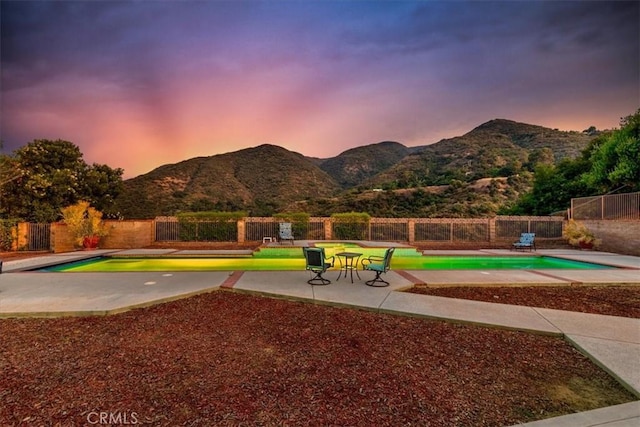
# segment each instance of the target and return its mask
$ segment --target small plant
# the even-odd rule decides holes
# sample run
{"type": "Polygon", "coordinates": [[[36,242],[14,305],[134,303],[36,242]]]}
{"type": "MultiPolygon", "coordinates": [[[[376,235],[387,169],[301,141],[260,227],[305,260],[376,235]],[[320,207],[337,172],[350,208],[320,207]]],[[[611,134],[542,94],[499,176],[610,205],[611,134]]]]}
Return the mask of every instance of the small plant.
{"type": "Polygon", "coordinates": [[[570,245],[586,249],[596,248],[602,242],[583,224],[574,220],[569,220],[569,221],[563,232],[563,237],[567,240],[570,245]]]}
{"type": "Polygon", "coordinates": [[[108,235],[106,227],[102,219],[103,213],[90,206],[89,202],[81,201],[75,204],[62,209],[63,219],[68,228],[69,232],[73,235],[76,245],[82,247],[96,247],[100,237],[108,235]]]}

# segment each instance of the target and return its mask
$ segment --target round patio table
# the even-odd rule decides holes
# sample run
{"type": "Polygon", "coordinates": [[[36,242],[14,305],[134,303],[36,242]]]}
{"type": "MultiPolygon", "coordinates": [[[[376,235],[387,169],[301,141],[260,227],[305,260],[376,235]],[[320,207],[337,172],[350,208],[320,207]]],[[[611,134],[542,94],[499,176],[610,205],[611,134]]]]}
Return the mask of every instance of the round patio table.
{"type": "Polygon", "coordinates": [[[353,275],[354,269],[359,280],[361,280],[358,272],[357,267],[359,259],[362,255],[361,253],[353,252],[340,252],[335,254],[338,259],[340,263],[340,271],[337,280],[339,280],[343,272],[344,272],[345,279],[349,271],[350,273],[351,281],[353,284],[353,275]]]}

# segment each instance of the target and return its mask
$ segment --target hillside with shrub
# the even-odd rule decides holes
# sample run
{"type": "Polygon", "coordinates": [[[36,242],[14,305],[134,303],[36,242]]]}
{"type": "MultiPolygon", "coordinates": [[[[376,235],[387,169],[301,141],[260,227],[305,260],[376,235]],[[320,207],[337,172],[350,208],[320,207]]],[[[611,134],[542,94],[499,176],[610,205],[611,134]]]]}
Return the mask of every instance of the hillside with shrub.
{"type": "Polygon", "coordinates": [[[52,222],[62,219],[62,209],[80,201],[88,202],[110,219],[123,218],[130,219],[204,212],[244,212],[250,216],[291,215],[295,213],[318,216],[330,216],[337,213],[360,212],[382,217],[484,217],[498,214],[521,215],[545,215],[564,212],[575,197],[640,191],[640,115],[639,111],[620,120],[620,129],[599,131],[592,126],[583,132],[566,132],[499,119],[488,122],[459,137],[443,140],[431,145],[412,147],[389,141],[348,150],[331,159],[310,158],[274,145],[266,145],[209,157],[200,157],[162,166],[143,175],[122,182],[123,170],[100,164],[88,165],[82,158],[82,151],[72,142],[60,140],[34,140],[11,154],[0,154],[0,228],[5,230],[19,222],[52,222]]]}
{"type": "Polygon", "coordinates": [[[172,215],[186,211],[246,211],[253,216],[268,216],[277,212],[308,212],[313,215],[326,216],[338,212],[363,211],[372,215],[396,217],[477,216],[491,215],[514,206],[521,196],[532,189],[534,170],[541,165],[554,165],[560,161],[578,156],[596,136],[593,132],[566,132],[497,118],[483,124],[464,135],[424,146],[409,148],[397,142],[388,141],[347,150],[336,157],[325,159],[312,159],[277,146],[267,145],[209,157],[200,157],[160,167],[148,173],[124,182],[124,190],[116,202],[123,216],[130,218],[149,218],[159,215],[172,215]]]}
{"type": "Polygon", "coordinates": [[[151,218],[161,215],[172,215],[187,211],[249,211],[254,215],[268,215],[292,202],[315,197],[325,197],[335,194],[340,188],[333,178],[304,156],[274,145],[262,145],[257,147],[209,157],[200,157],[160,167],[146,174],[124,181],[124,190],[117,201],[119,210],[125,218],[151,218]]]}

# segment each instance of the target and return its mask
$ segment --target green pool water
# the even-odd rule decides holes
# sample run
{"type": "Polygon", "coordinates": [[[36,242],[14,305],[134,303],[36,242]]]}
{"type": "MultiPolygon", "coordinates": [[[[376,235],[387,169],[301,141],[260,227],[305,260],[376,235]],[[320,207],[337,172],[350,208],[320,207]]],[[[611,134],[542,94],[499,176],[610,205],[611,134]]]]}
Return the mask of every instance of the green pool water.
{"type": "MultiPolygon", "coordinates": [[[[300,248],[273,248],[273,249],[257,251],[252,256],[238,257],[174,257],[170,256],[160,257],[100,257],[48,267],[40,270],[51,272],[134,272],[157,271],[285,271],[305,270],[305,262],[300,248]]],[[[613,267],[542,256],[423,256],[413,248],[397,248],[391,262],[392,269],[407,270],[477,270],[500,269],[604,269],[613,267]]],[[[380,248],[363,248],[356,246],[348,246],[324,247],[328,258],[342,251],[355,251],[363,254],[361,259],[373,255],[382,256],[385,250],[380,248]]],[[[340,267],[337,259],[334,269],[340,267]]]]}

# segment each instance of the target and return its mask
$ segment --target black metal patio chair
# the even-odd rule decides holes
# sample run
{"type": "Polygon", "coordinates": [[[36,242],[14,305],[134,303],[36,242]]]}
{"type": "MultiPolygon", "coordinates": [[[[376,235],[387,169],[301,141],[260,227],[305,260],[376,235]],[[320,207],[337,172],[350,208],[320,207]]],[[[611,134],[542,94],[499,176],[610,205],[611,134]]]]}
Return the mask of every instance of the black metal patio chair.
{"type": "Polygon", "coordinates": [[[394,246],[386,250],[383,257],[377,256],[371,256],[362,260],[363,270],[375,271],[376,275],[374,279],[365,282],[368,286],[381,287],[389,286],[389,283],[381,278],[381,274],[386,273],[390,268],[390,261],[395,250],[394,246]]]}
{"type": "Polygon", "coordinates": [[[334,263],[334,258],[333,256],[327,259],[325,256],[324,248],[306,247],[302,247],[306,262],[305,269],[315,274],[316,275],[307,282],[312,285],[327,285],[332,282],[321,275],[326,272],[326,270],[332,267],[334,263]]]}

